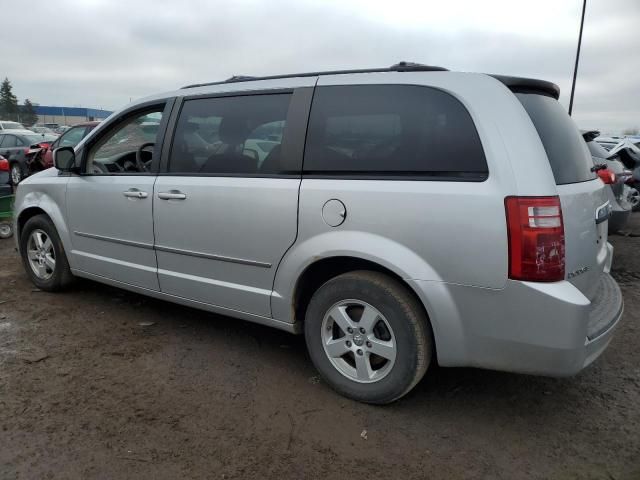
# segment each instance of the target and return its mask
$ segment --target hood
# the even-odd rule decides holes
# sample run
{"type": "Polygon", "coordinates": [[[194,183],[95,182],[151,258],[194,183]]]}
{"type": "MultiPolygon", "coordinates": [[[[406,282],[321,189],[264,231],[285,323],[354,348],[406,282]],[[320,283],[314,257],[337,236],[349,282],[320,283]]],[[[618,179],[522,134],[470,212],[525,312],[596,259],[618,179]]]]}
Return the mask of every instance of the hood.
{"type": "Polygon", "coordinates": [[[35,182],[39,179],[51,177],[56,177],[59,175],[59,171],[54,167],[52,167],[45,170],[40,171],[29,176],[20,182],[20,184],[27,184],[35,182]]]}

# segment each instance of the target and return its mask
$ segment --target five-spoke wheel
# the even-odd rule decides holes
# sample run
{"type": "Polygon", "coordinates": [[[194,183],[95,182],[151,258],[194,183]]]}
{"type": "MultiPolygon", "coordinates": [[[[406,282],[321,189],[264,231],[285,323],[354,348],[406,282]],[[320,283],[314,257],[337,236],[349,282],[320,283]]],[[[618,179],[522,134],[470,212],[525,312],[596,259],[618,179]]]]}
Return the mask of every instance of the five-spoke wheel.
{"type": "Polygon", "coordinates": [[[348,378],[358,382],[375,382],[385,377],[392,369],[396,356],[396,344],[391,326],[382,314],[372,305],[360,300],[349,299],[340,302],[333,306],[324,317],[322,325],[324,349],[335,368],[348,378]]]}
{"type": "Polygon", "coordinates": [[[433,349],[431,330],[428,319],[420,302],[399,280],[379,272],[369,271],[353,271],[333,278],[322,285],[312,297],[305,315],[305,337],[311,359],[327,383],[341,394],[360,401],[382,404],[392,402],[405,394],[421,379],[428,367],[433,349]]]}
{"type": "Polygon", "coordinates": [[[34,229],[29,236],[27,247],[27,255],[30,267],[35,275],[42,280],[47,280],[54,274],[56,262],[55,257],[55,253],[52,242],[47,233],[40,229],[34,229]]]}
{"type": "Polygon", "coordinates": [[[26,271],[32,281],[38,288],[48,291],[60,290],[70,284],[73,279],[63,246],[56,229],[50,218],[42,213],[28,219],[20,230],[20,251],[26,271]]]}

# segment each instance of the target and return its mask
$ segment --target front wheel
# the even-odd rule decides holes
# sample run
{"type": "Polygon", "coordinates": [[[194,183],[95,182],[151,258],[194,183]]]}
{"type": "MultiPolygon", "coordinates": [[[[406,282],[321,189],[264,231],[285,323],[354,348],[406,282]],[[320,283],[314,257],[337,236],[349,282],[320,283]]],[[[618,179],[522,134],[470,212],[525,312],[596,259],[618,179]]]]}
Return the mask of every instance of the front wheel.
{"type": "Polygon", "coordinates": [[[305,320],[305,337],[311,359],[327,383],[338,392],[350,398],[368,403],[385,404],[398,399],[410,391],[424,375],[429,365],[433,350],[433,343],[430,325],[421,304],[400,282],[386,275],[371,271],[355,271],[338,276],[325,283],[313,296],[308,307],[305,320]]]}
{"type": "Polygon", "coordinates": [[[46,291],[58,291],[69,285],[73,279],[63,246],[53,223],[46,215],[36,215],[27,221],[20,234],[20,249],[24,267],[32,282],[39,288],[46,291]]]}

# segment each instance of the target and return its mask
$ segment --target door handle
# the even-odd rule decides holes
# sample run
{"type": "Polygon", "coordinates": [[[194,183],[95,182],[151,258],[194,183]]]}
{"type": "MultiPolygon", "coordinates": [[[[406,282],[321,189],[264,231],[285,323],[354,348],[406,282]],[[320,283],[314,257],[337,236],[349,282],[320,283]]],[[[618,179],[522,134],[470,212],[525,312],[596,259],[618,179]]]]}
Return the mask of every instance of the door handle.
{"type": "Polygon", "coordinates": [[[158,197],[159,199],[168,200],[182,200],[186,199],[186,194],[183,193],[177,190],[172,190],[168,192],[160,192],[158,193],[158,197]]]}
{"type": "Polygon", "coordinates": [[[123,195],[128,198],[137,198],[141,199],[146,198],[148,197],[148,193],[137,189],[133,188],[123,192],[123,195]]]}

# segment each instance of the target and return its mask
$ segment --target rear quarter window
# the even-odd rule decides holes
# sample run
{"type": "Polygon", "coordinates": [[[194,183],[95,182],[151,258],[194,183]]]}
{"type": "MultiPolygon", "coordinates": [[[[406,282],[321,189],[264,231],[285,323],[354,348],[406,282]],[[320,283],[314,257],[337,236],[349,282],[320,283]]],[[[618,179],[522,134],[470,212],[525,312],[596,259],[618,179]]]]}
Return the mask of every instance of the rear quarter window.
{"type": "Polygon", "coordinates": [[[539,94],[521,93],[515,94],[527,112],[532,121],[543,144],[557,185],[577,183],[595,179],[595,173],[591,171],[593,162],[586,144],[574,122],[558,101],[551,97],[539,94]]]}
{"type": "Polygon", "coordinates": [[[472,118],[462,103],[448,93],[429,87],[402,85],[351,85],[318,87],[313,97],[304,162],[305,175],[314,175],[351,178],[358,177],[482,181],[487,178],[488,170],[484,152],[472,118]]]}

